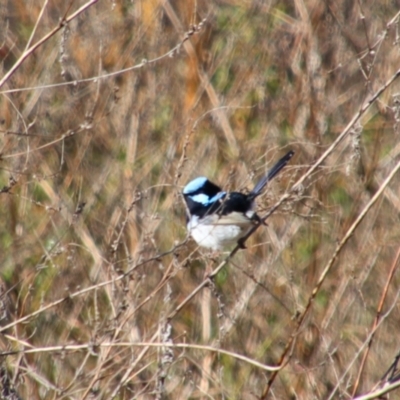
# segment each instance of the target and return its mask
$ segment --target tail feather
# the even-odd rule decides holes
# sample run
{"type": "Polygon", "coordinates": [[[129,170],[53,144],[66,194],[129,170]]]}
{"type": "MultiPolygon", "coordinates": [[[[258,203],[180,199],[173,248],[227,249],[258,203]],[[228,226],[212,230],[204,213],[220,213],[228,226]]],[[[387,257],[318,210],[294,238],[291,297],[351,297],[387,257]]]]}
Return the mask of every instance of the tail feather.
{"type": "Polygon", "coordinates": [[[271,180],[282,170],[293,156],[294,155],[294,151],[289,151],[286,155],[281,158],[268,172],[255,186],[253,190],[251,191],[249,196],[253,198],[257,197],[268,183],[271,180]]]}

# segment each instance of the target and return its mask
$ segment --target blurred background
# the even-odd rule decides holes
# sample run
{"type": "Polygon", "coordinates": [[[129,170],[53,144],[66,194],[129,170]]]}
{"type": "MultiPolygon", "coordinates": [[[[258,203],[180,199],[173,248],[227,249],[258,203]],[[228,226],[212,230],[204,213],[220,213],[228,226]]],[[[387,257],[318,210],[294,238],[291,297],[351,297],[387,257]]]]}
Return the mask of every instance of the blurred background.
{"type": "Polygon", "coordinates": [[[0,331],[2,391],[22,399],[196,399],[254,399],[262,396],[275,399],[350,398],[373,389],[391,365],[400,347],[397,261],[400,241],[399,215],[400,209],[399,175],[395,177],[340,252],[298,331],[295,326],[334,250],[400,158],[400,83],[393,80],[325,161],[247,242],[247,249],[239,251],[214,280],[185,301],[204,279],[205,271],[216,267],[228,253],[210,254],[187,239],[182,188],[190,180],[202,174],[226,189],[248,191],[270,166],[290,148],[297,152],[289,165],[258,200],[259,215],[264,215],[332,144],[369,98],[395,75],[400,65],[399,1],[221,1],[185,0],[109,1],[95,2],[26,57],[23,53],[59,25],[60,21],[86,4],[82,1],[1,1],[0,41],[1,78],[24,56],[25,60],[0,88],[0,331]],[[272,374],[249,360],[276,366],[293,333],[297,336],[286,359],[287,363],[266,388],[272,374]],[[211,346],[247,357],[246,361],[189,345],[211,346]],[[188,348],[139,347],[152,343],[188,343],[188,348]],[[34,350],[34,354],[21,352],[5,357],[4,352],[34,350]],[[373,332],[369,354],[362,359],[373,332]]]}

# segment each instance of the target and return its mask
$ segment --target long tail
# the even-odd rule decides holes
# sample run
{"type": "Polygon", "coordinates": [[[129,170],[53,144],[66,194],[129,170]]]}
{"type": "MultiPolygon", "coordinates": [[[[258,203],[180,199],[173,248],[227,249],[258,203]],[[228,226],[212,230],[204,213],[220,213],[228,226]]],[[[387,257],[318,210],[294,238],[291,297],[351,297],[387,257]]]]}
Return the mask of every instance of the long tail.
{"type": "Polygon", "coordinates": [[[291,150],[277,162],[259,182],[255,185],[254,189],[250,192],[249,196],[253,198],[257,197],[262,191],[263,189],[268,183],[271,180],[282,170],[293,156],[295,152],[291,150]]]}

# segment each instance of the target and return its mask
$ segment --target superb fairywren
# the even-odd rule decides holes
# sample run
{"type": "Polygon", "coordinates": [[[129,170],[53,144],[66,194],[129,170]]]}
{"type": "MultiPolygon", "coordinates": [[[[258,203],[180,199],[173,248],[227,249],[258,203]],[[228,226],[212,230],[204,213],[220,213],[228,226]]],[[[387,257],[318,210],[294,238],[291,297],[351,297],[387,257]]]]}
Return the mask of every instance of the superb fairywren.
{"type": "Polygon", "coordinates": [[[275,177],[294,155],[294,151],[289,151],[286,155],[281,158],[255,186],[253,190],[248,194],[237,192],[226,192],[205,177],[199,177],[193,180],[186,185],[183,190],[183,195],[187,205],[187,228],[190,234],[197,243],[201,246],[215,250],[219,250],[228,245],[236,244],[241,238],[245,236],[251,226],[260,222],[260,219],[254,210],[254,201],[256,197],[260,195],[263,189],[271,179],[275,177]]]}

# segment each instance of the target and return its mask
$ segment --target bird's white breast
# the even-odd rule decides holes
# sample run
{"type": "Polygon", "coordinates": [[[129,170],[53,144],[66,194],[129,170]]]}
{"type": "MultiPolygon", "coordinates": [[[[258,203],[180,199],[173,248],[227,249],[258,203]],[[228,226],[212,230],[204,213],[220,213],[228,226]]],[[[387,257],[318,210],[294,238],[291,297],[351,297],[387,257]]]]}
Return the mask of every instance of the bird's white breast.
{"type": "Polygon", "coordinates": [[[191,217],[187,225],[188,230],[193,238],[200,246],[210,248],[214,250],[219,250],[230,245],[236,244],[238,240],[244,236],[253,223],[249,218],[239,213],[233,213],[228,216],[209,215],[201,219],[195,215],[191,217]]]}

